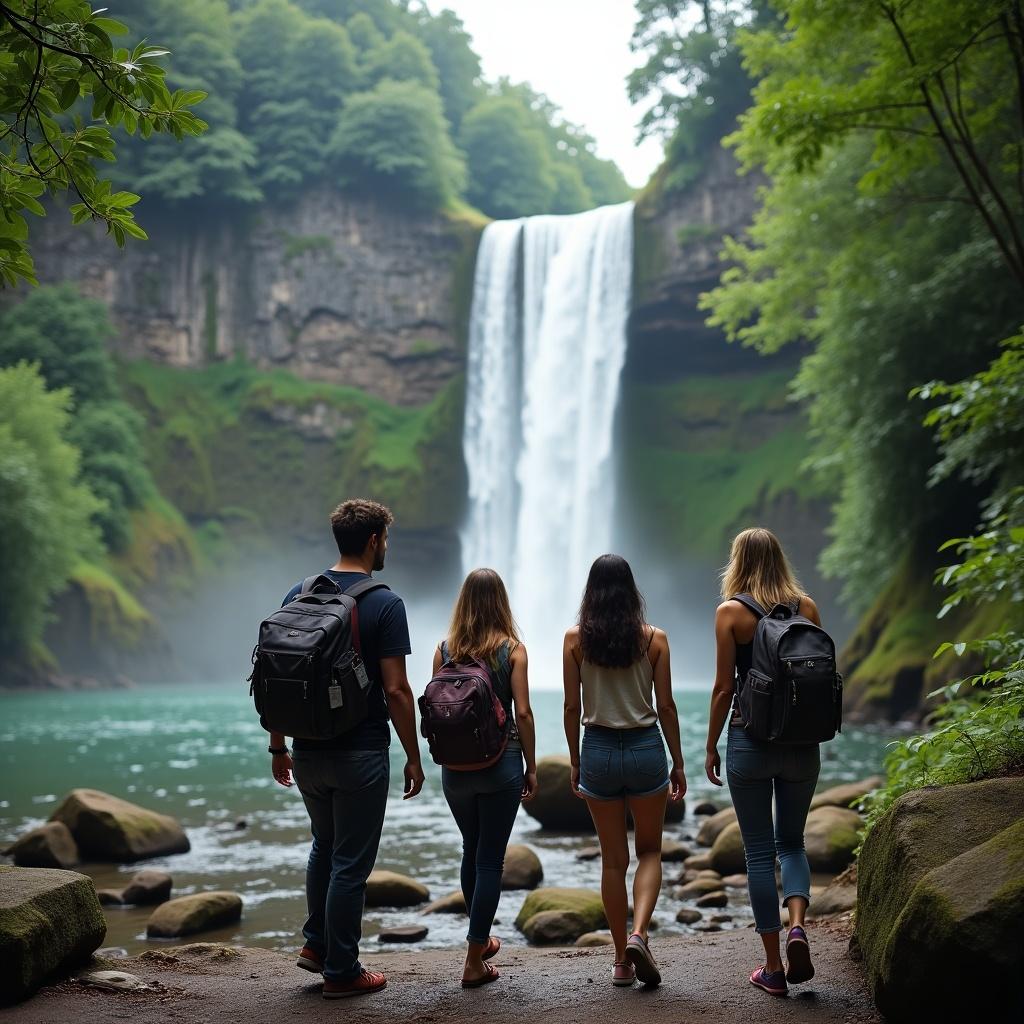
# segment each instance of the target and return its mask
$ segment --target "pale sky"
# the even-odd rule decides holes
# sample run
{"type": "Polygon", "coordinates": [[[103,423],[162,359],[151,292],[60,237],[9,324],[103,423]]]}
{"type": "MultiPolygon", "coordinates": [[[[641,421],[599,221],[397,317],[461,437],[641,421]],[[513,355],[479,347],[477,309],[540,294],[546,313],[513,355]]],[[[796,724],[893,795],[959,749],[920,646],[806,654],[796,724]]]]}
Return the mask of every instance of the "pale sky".
{"type": "Polygon", "coordinates": [[[637,147],[635,125],[643,111],[630,105],[625,90],[625,78],[639,61],[628,47],[635,19],[634,0],[430,0],[430,10],[451,9],[462,19],[482,62],[484,76],[490,81],[504,75],[516,81],[524,81],[556,103],[569,121],[581,125],[596,139],[598,156],[615,160],[632,186],[641,187],[662,160],[661,140],[647,140],[637,147]]]}

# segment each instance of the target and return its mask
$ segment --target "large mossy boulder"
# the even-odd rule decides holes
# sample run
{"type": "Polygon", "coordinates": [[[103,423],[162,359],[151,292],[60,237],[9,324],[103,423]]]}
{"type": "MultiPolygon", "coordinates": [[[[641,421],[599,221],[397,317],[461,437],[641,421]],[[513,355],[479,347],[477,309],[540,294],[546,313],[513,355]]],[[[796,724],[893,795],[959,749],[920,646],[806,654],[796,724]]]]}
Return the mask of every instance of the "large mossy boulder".
{"type": "Polygon", "coordinates": [[[213,891],[194,894],[176,898],[162,904],[151,916],[147,924],[147,936],[153,938],[177,938],[215,929],[236,923],[241,918],[243,902],[239,894],[223,891],[213,891]]]}
{"type": "Polygon", "coordinates": [[[79,873],[57,869],[2,866],[0,870],[0,1003],[10,1003],[31,995],[47,977],[86,961],[102,943],[106,933],[106,923],[91,879],[79,873]]]}
{"type": "Polygon", "coordinates": [[[79,863],[80,856],[77,844],[69,829],[61,822],[49,822],[23,835],[4,851],[5,855],[10,856],[16,866],[43,868],[70,868],[79,863]]]}
{"type": "Polygon", "coordinates": [[[808,813],[805,828],[805,847],[811,871],[835,874],[849,866],[854,861],[854,852],[860,843],[863,821],[858,813],[849,809],[826,804],[808,813]]]}
{"type": "Polygon", "coordinates": [[[575,944],[578,938],[591,932],[583,916],[575,911],[546,910],[532,915],[524,924],[522,928],[523,933],[529,942],[536,945],[564,945],[575,944]]]}
{"type": "Polygon", "coordinates": [[[528,895],[515,921],[515,925],[520,931],[524,931],[526,923],[535,915],[546,911],[560,911],[571,912],[580,916],[585,926],[579,934],[589,931],[595,931],[607,927],[603,904],[600,893],[594,890],[579,888],[547,887],[534,890],[528,895]]]}
{"type": "Polygon", "coordinates": [[[875,1001],[890,1021],[957,1018],[976,1013],[982,993],[986,1017],[1001,1020],[1024,1020],[1024,1005],[1019,980],[1024,970],[1024,947],[1019,936],[1024,911],[1024,777],[918,790],[902,796],[876,824],[867,838],[858,863],[857,936],[875,1001]],[[936,984],[935,979],[948,977],[952,967],[956,969],[957,983],[936,984]]]}
{"type": "Polygon", "coordinates": [[[540,859],[533,849],[523,844],[511,844],[506,851],[501,883],[503,890],[535,889],[543,880],[544,874],[540,859]]]}
{"type": "Polygon", "coordinates": [[[365,903],[367,907],[389,907],[398,908],[416,906],[429,901],[430,893],[426,886],[410,877],[396,872],[385,870],[375,870],[369,875],[366,885],[365,903]]]}
{"type": "Polygon", "coordinates": [[[77,789],[70,792],[51,816],[50,820],[64,823],[73,835],[83,858],[93,861],[129,862],[147,858],[187,852],[191,845],[180,824],[172,817],[154,812],[100,791],[88,789],[77,789]]]}

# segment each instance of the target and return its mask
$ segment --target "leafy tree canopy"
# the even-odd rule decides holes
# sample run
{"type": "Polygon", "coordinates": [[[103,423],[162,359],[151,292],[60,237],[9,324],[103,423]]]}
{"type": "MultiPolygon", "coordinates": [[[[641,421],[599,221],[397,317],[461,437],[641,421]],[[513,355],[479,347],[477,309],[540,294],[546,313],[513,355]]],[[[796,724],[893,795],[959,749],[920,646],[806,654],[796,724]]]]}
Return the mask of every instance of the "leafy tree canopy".
{"type": "Polygon", "coordinates": [[[430,210],[445,206],[461,192],[464,184],[464,164],[448,137],[439,94],[417,83],[384,80],[374,90],[351,97],[343,110],[329,148],[330,156],[338,168],[340,182],[344,185],[385,193],[414,207],[430,210]]]}
{"type": "Polygon", "coordinates": [[[1024,317],[1013,238],[1019,233],[1021,201],[1015,173],[1023,145],[1017,55],[1022,42],[1009,2],[984,5],[947,0],[930,4],[778,0],[785,24],[741,34],[747,70],[759,81],[733,141],[746,167],[766,167],[772,180],[747,242],[727,241],[727,257],[735,264],[704,303],[730,337],[769,352],[796,341],[813,344],[796,380],[796,396],[806,400],[816,440],[816,463],[836,495],[832,543],[825,556],[826,567],[846,581],[846,596],[858,606],[871,599],[905,555],[928,559],[948,531],[972,527],[984,489],[966,488],[931,472],[940,454],[907,393],[930,378],[959,379],[984,368],[1024,317]]]}
{"type": "Polygon", "coordinates": [[[128,48],[115,46],[113,39],[125,35],[127,27],[81,0],[10,0],[0,4],[0,280],[11,286],[21,279],[35,282],[26,214],[45,215],[41,197],[71,191],[78,201],[69,208],[74,223],[93,218],[103,223],[121,246],[128,236],[147,237],[135,220],[131,208],[139,199],[135,193],[114,190],[110,182],[100,176],[100,163],[114,161],[117,149],[113,129],[117,126],[146,140],[155,133],[181,137],[201,134],[206,126],[190,109],[206,96],[202,89],[169,89],[161,63],[168,51],[147,41],[128,48]]]}
{"type": "Polygon", "coordinates": [[[495,96],[482,101],[469,112],[463,121],[460,142],[466,154],[470,180],[468,195],[469,201],[493,217],[502,218],[549,211],[555,200],[557,184],[544,138],[529,110],[514,96],[495,96]]]}

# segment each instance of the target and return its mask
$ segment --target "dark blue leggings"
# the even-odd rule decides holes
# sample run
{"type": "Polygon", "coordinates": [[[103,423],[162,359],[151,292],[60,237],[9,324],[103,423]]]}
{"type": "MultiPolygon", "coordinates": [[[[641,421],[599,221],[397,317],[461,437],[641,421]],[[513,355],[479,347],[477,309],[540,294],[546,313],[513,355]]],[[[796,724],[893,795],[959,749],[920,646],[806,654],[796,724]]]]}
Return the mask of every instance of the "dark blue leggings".
{"type": "Polygon", "coordinates": [[[461,886],[469,913],[468,942],[483,944],[487,942],[499,901],[505,852],[520,803],[524,777],[521,749],[508,750],[496,764],[478,771],[460,772],[445,768],[442,772],[443,791],[463,838],[463,855],[461,867],[461,886]]]}

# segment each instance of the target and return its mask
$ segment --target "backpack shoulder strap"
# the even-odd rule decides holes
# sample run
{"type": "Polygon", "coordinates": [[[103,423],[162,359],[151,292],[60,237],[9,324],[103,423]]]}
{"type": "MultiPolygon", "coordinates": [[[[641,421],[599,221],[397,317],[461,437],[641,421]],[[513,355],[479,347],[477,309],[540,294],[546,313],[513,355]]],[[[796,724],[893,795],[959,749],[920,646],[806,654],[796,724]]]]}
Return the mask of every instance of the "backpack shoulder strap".
{"type": "Polygon", "coordinates": [[[369,578],[357,582],[343,591],[344,594],[357,600],[365,594],[378,589],[391,589],[385,583],[369,578]]]}
{"type": "Polygon", "coordinates": [[[451,661],[448,649],[447,639],[443,639],[438,646],[438,648],[442,657],[442,668],[451,661]]]}
{"type": "Polygon", "coordinates": [[[354,599],[356,603],[352,608],[351,615],[352,643],[357,654],[362,655],[358,608],[358,599],[367,593],[379,589],[390,589],[387,585],[369,578],[357,582],[343,591],[345,595],[354,599]]]}
{"type": "Polygon", "coordinates": [[[731,599],[737,601],[743,605],[756,616],[759,620],[766,617],[767,613],[761,604],[754,599],[752,595],[748,594],[733,595],[731,599]]]}

